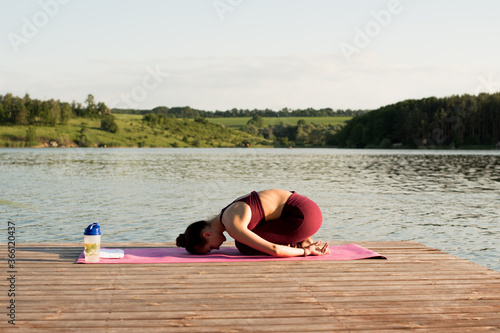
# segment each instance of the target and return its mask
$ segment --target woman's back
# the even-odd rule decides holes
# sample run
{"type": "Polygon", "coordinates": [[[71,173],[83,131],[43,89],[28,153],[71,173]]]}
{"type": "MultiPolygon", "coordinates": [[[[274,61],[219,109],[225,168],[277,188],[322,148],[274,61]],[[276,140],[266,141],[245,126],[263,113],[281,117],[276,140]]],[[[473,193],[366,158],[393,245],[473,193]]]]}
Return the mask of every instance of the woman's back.
{"type": "Polygon", "coordinates": [[[284,190],[278,189],[271,189],[257,192],[259,196],[264,212],[265,219],[268,221],[278,219],[281,215],[285,204],[289,197],[291,196],[292,192],[284,190]]]}

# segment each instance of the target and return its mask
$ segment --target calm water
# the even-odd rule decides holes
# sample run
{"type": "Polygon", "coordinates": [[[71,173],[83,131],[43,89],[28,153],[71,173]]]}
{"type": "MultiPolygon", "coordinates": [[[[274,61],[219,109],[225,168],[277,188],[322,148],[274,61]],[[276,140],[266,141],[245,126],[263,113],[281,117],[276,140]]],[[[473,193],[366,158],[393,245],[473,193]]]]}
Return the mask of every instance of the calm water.
{"type": "Polygon", "coordinates": [[[294,190],[315,200],[323,210],[324,224],[317,239],[357,241],[374,240],[414,240],[500,271],[500,151],[463,152],[445,151],[347,150],[323,149],[0,149],[0,212],[5,225],[1,241],[7,240],[6,220],[15,221],[17,228],[17,242],[81,242],[84,227],[93,222],[100,222],[104,241],[173,241],[188,223],[217,214],[219,210],[235,198],[250,191],[274,188],[294,190]]]}

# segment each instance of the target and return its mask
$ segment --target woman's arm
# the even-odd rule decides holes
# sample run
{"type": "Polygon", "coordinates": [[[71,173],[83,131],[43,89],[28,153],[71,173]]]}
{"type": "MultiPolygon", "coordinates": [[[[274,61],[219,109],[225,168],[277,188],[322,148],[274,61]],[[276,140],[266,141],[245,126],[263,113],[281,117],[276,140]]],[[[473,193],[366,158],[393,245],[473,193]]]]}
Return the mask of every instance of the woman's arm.
{"type": "Polygon", "coordinates": [[[234,229],[230,231],[228,230],[229,235],[236,240],[253,248],[264,253],[274,256],[281,257],[304,256],[305,250],[301,248],[294,248],[282,245],[272,243],[262,238],[248,229],[244,230],[234,229]]]}
{"type": "Polygon", "coordinates": [[[241,202],[237,202],[228,208],[223,215],[223,223],[229,235],[236,240],[257,250],[273,256],[282,257],[288,257],[310,255],[319,255],[329,253],[327,246],[320,250],[317,246],[320,242],[313,244],[306,248],[294,248],[282,245],[275,244],[268,241],[259,236],[250,230],[247,227],[251,217],[251,211],[249,206],[241,202]]]}

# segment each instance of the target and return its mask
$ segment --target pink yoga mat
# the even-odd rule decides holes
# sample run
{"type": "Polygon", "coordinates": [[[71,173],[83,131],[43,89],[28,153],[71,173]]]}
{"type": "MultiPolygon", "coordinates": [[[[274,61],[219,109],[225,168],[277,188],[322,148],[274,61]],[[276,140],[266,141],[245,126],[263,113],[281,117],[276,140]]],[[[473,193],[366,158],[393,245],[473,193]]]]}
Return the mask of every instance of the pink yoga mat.
{"type": "MultiPolygon", "coordinates": [[[[295,257],[290,257],[282,258],[270,256],[250,256],[242,255],[235,247],[223,247],[219,250],[213,250],[210,254],[204,255],[191,255],[182,248],[124,248],[125,257],[118,259],[113,259],[101,258],[99,262],[94,264],[144,264],[167,263],[198,263],[221,262],[252,261],[270,261],[293,260],[297,261],[302,260],[345,260],[368,259],[386,259],[386,257],[382,256],[377,253],[356,244],[347,244],[338,246],[330,246],[330,254],[319,256],[295,257]]],[[[84,253],[82,252],[76,263],[85,263],[84,253]]]]}

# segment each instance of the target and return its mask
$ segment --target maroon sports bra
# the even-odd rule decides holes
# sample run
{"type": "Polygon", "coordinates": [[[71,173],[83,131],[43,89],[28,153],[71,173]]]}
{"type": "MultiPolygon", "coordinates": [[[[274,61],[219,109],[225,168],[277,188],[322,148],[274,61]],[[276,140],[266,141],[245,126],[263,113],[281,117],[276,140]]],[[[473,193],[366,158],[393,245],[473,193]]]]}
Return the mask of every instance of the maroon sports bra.
{"type": "Polygon", "coordinates": [[[265,217],[261,202],[258,194],[256,191],[252,191],[249,195],[235,200],[227,206],[221,210],[220,217],[220,222],[222,225],[222,217],[225,210],[235,202],[243,202],[250,206],[251,212],[251,219],[248,226],[248,230],[252,230],[256,227],[261,223],[265,222],[265,217]]]}

